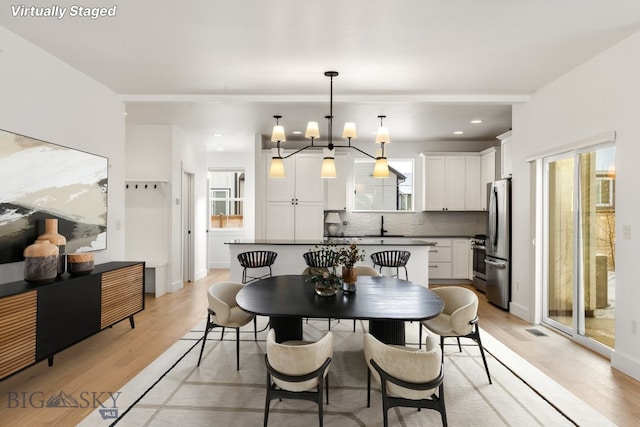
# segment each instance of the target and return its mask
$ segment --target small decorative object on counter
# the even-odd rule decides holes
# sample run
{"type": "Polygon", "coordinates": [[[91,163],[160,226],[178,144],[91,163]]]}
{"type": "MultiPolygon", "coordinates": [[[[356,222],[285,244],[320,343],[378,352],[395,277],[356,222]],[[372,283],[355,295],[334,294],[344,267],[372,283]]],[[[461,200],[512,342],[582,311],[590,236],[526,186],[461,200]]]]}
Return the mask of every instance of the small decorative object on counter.
{"type": "Polygon", "coordinates": [[[85,275],[90,273],[94,268],[94,254],[90,252],[86,253],[76,253],[67,255],[67,269],[69,273],[73,276],[85,275]]]}
{"type": "Polygon", "coordinates": [[[24,249],[23,254],[25,258],[24,267],[24,280],[30,283],[39,284],[43,284],[53,282],[56,278],[58,270],[58,261],[59,251],[58,247],[47,240],[36,240],[33,244],[24,249]]]}
{"type": "Polygon", "coordinates": [[[37,240],[47,240],[58,247],[59,252],[57,266],[57,275],[59,276],[63,274],[65,270],[66,240],[64,236],[58,233],[58,219],[50,218],[45,220],[45,233],[39,236],[37,240]]]}

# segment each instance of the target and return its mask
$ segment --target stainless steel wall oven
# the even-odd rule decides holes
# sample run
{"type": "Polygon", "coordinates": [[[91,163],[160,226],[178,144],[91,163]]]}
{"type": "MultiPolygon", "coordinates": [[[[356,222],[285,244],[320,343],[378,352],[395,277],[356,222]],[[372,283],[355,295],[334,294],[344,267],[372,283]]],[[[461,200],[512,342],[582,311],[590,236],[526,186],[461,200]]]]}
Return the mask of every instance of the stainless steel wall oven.
{"type": "Polygon", "coordinates": [[[486,278],[487,280],[485,260],[486,250],[486,235],[478,234],[471,239],[471,246],[473,254],[472,257],[473,281],[475,288],[482,292],[486,292],[486,278]]]}

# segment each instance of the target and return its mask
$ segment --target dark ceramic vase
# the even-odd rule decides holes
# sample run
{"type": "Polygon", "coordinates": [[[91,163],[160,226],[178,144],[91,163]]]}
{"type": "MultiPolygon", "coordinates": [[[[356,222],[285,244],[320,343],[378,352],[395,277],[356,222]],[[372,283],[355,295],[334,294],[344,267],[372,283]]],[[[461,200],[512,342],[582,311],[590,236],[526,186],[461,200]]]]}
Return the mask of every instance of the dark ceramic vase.
{"type": "Polygon", "coordinates": [[[23,253],[25,258],[24,265],[24,280],[31,283],[38,284],[49,283],[54,281],[57,275],[58,267],[59,252],[58,247],[47,240],[36,240],[34,243],[26,248],[23,253]]]}

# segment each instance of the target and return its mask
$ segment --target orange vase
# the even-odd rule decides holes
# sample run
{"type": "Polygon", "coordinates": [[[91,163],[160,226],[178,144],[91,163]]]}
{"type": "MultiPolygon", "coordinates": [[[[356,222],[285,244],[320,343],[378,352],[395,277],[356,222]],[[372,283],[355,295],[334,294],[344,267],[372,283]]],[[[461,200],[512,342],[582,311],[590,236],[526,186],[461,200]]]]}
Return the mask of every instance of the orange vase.
{"type": "Polygon", "coordinates": [[[45,233],[39,236],[37,240],[46,240],[57,246],[59,251],[57,263],[57,275],[60,275],[64,273],[66,265],[66,238],[62,235],[58,233],[58,219],[45,219],[45,233]]]}
{"type": "Polygon", "coordinates": [[[57,276],[59,251],[57,246],[44,239],[42,240],[37,240],[31,245],[26,248],[23,253],[25,258],[24,267],[24,280],[28,282],[39,284],[53,282],[57,276]]]}
{"type": "Polygon", "coordinates": [[[357,276],[356,269],[352,266],[342,266],[342,276],[343,284],[342,288],[343,292],[352,293],[356,291],[356,286],[357,276]]]}

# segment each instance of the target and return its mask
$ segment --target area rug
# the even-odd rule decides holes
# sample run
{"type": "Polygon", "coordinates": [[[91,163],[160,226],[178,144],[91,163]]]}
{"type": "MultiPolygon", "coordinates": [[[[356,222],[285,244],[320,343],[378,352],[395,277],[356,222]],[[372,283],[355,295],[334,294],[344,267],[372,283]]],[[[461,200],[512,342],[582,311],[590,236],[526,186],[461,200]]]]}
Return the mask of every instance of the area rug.
{"type": "MultiPolygon", "coordinates": [[[[247,325],[241,332],[240,372],[235,369],[235,332],[229,329],[220,341],[220,328],[209,334],[200,367],[197,366],[204,324],[202,322],[120,390],[116,406],[98,409],[83,421],[79,426],[228,426],[260,426],[263,422],[266,376],[264,361],[266,330],[259,333],[257,343],[253,339],[253,324],[247,325]]],[[[489,384],[477,346],[465,345],[460,353],[455,345],[445,346],[445,399],[449,426],[605,426],[614,424],[510,351],[486,332],[482,332],[493,384],[489,384]]],[[[368,323],[357,321],[357,331],[353,332],[352,320],[333,321],[331,325],[334,336],[334,357],[330,372],[330,404],[325,406],[324,426],[382,426],[382,409],[379,387],[373,387],[371,407],[366,408],[366,367],[362,350],[362,339],[368,323]]],[[[271,404],[269,426],[301,426],[318,424],[317,405],[301,400],[274,400],[271,404]]],[[[437,411],[395,407],[389,411],[389,424],[400,426],[441,426],[441,420],[437,411]]],[[[304,325],[305,340],[317,340],[327,332],[328,320],[312,320],[304,325]]],[[[406,323],[407,344],[417,345],[418,323],[406,323]]],[[[265,328],[267,319],[259,317],[259,328],[265,328]]]]}

